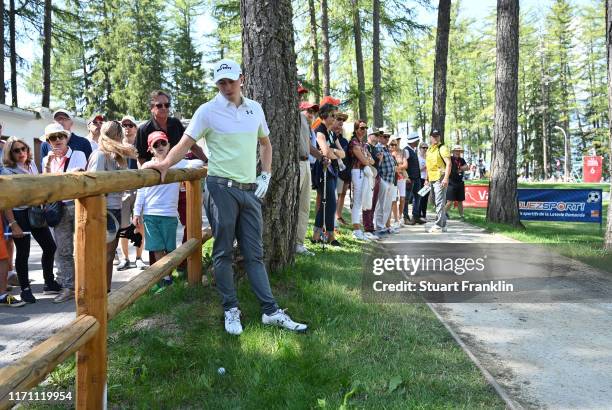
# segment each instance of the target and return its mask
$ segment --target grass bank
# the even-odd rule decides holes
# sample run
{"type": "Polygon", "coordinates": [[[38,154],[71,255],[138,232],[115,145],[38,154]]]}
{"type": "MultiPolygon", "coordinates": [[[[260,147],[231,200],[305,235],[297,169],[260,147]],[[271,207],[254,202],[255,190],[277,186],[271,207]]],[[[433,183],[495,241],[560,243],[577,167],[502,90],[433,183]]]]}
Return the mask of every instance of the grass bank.
{"type": "MultiPolygon", "coordinates": [[[[146,295],[112,321],[109,330],[109,364],[108,395],[110,408],[213,408],[217,409],[354,408],[382,409],[503,408],[503,403],[425,304],[369,304],[362,302],[360,294],[362,249],[344,229],[339,239],[346,245],[342,248],[323,251],[315,247],[316,257],[298,257],[294,266],[271,275],[273,290],[279,302],[295,319],[306,321],[310,328],[307,334],[296,334],[261,325],[258,303],[244,278],[237,284],[245,329],[240,337],[230,336],[223,331],[222,312],[216,291],[210,287],[190,287],[178,282],[160,295],[146,295]],[[217,374],[220,367],[225,368],[225,375],[217,374]]],[[[73,381],[73,371],[67,363],[54,373],[55,383],[70,385],[73,381]]]]}

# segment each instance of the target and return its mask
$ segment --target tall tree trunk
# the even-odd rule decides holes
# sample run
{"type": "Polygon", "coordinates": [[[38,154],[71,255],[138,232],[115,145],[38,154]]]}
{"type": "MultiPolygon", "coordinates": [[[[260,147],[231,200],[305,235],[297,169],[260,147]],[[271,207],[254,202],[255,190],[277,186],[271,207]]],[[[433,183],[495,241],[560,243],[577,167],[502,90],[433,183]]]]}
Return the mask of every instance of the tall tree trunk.
{"type": "Polygon", "coordinates": [[[373,112],[374,126],[379,128],[384,125],[382,99],[381,80],[381,71],[380,32],[380,0],[373,0],[373,37],[372,41],[373,53],[373,104],[373,112]]]}
{"type": "MultiPolygon", "coordinates": [[[[89,90],[90,84],[90,80],[88,71],[87,66],[87,62],[85,54],[85,51],[84,47],[81,47],[81,53],[80,58],[81,64],[81,68],[83,72],[83,78],[84,90],[89,90]]],[[[88,95],[86,91],[84,94],[85,106],[89,106],[90,100],[88,95]]],[[[79,38],[82,44],[84,43],[83,32],[81,28],[78,29],[79,38]]]]}
{"type": "Polygon", "coordinates": [[[487,213],[487,221],[492,222],[509,224],[515,226],[521,226],[517,201],[517,132],[518,124],[517,117],[518,101],[519,21],[519,0],[497,0],[496,65],[494,131],[491,166],[491,175],[487,213]]]}
{"type": "Polygon", "coordinates": [[[16,107],[18,106],[17,81],[17,65],[16,42],[16,32],[15,23],[16,17],[15,4],[15,0],[9,0],[9,38],[11,79],[11,89],[12,105],[16,107]]]}
{"type": "Polygon", "coordinates": [[[277,0],[273,2],[265,2],[258,0],[241,0],[242,38],[243,47],[242,52],[245,78],[244,91],[247,96],[261,103],[269,125],[273,150],[272,179],[263,210],[264,227],[263,238],[266,264],[271,271],[281,269],[294,261],[299,173],[298,156],[299,128],[298,96],[295,90],[297,79],[296,55],[294,49],[294,36],[292,22],[292,7],[291,0],[277,0]]]}
{"type": "MultiPolygon", "coordinates": [[[[606,0],[606,35],[607,57],[607,71],[608,77],[607,81],[608,89],[608,111],[609,143],[610,153],[612,153],[612,0],[606,0]]],[[[604,245],[608,251],[612,251],[612,205],[608,205],[607,226],[604,245]]],[[[612,176],[612,161],[608,161],[609,172],[612,176]]]]}
{"type": "Polygon", "coordinates": [[[439,0],[436,41],[436,48],[434,72],[432,116],[432,130],[436,128],[441,134],[443,142],[445,137],[444,131],[445,129],[446,105],[446,87],[447,67],[449,36],[451,13],[451,0],[439,0]]]}
{"type": "Polygon", "coordinates": [[[329,40],[328,5],[328,0],[321,0],[321,9],[322,13],[321,24],[322,36],[323,58],[323,92],[324,96],[330,96],[330,47],[329,40]]]}
{"type": "Polygon", "coordinates": [[[48,108],[50,104],[51,82],[51,44],[52,36],[51,38],[52,10],[52,0],[45,0],[44,12],[44,16],[43,37],[44,35],[42,64],[43,78],[42,106],[48,108]]]}
{"type": "Polygon", "coordinates": [[[353,16],[353,26],[355,49],[356,65],[358,85],[359,105],[359,118],[367,122],[368,118],[367,114],[367,110],[365,88],[365,78],[363,56],[361,34],[361,26],[359,8],[359,0],[352,0],[353,16]]]}
{"type": "Polygon", "coordinates": [[[318,103],[320,100],[320,88],[319,65],[319,53],[317,33],[316,14],[314,0],[308,0],[309,7],[310,21],[310,42],[312,57],[312,68],[311,81],[315,99],[315,103],[318,103]]]}
{"type": "Polygon", "coordinates": [[[541,68],[540,72],[541,76],[541,87],[542,109],[542,136],[543,170],[543,176],[545,180],[548,179],[549,174],[548,155],[548,125],[547,121],[548,111],[548,97],[547,74],[545,71],[544,56],[542,53],[541,60],[541,68]]]}
{"type": "Polygon", "coordinates": [[[5,93],[6,93],[4,81],[5,81],[5,74],[4,65],[5,61],[4,56],[4,46],[5,42],[4,31],[4,18],[3,18],[5,10],[4,4],[4,0],[1,0],[0,3],[0,104],[5,104],[5,93]]]}
{"type": "Polygon", "coordinates": [[[426,131],[425,129],[427,120],[425,117],[423,108],[422,99],[419,82],[418,80],[418,76],[415,75],[415,92],[417,99],[418,103],[417,108],[417,114],[420,124],[421,134],[421,138],[426,142],[426,131]]]}

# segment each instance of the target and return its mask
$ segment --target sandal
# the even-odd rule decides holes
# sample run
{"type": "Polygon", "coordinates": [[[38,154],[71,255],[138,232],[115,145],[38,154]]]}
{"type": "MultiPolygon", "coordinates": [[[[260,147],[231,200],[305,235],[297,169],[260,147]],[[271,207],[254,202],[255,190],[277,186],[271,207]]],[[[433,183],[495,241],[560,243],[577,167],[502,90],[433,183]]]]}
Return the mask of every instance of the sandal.
{"type": "Polygon", "coordinates": [[[348,225],[348,223],[342,218],[344,217],[338,217],[337,220],[339,222],[343,225],[348,225]]]}

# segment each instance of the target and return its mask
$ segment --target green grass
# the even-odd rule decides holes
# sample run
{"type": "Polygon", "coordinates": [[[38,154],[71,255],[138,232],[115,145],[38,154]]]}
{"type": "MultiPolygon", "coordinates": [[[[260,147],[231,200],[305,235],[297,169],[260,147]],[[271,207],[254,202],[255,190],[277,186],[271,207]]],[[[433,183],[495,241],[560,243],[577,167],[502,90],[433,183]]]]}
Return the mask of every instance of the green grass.
{"type": "MultiPolygon", "coordinates": [[[[612,273],[612,253],[603,250],[603,243],[607,221],[608,202],[603,202],[603,230],[598,224],[590,223],[564,222],[538,221],[522,221],[525,229],[512,228],[506,225],[486,222],[486,209],[480,208],[465,208],[466,222],[485,228],[491,232],[497,232],[522,242],[543,244],[554,248],[555,251],[561,254],[581,261],[607,272],[612,273]]],[[[451,218],[458,218],[458,212],[453,208],[450,213],[451,218]]]]}
{"type": "MultiPolygon", "coordinates": [[[[521,188],[539,188],[562,189],[602,189],[605,193],[610,191],[610,183],[559,183],[537,182],[519,182],[518,187],[521,188]]],[[[489,179],[484,179],[482,180],[469,180],[465,181],[465,185],[489,185],[489,179]]]]}
{"type": "Polygon", "coordinates": [[[316,257],[298,257],[294,266],[270,275],[274,293],[280,305],[296,319],[306,321],[310,328],[307,334],[297,334],[261,325],[259,305],[246,279],[240,280],[237,288],[243,314],[244,333],[239,337],[230,336],[223,331],[222,311],[216,291],[210,287],[188,287],[180,281],[159,295],[145,295],[109,324],[108,404],[115,408],[170,408],[258,409],[369,408],[373,409],[504,408],[503,403],[425,304],[369,304],[363,302],[360,295],[362,248],[344,229],[339,238],[346,246],[323,252],[315,246],[316,257]],[[226,375],[217,374],[218,367],[226,368],[226,375]]]}

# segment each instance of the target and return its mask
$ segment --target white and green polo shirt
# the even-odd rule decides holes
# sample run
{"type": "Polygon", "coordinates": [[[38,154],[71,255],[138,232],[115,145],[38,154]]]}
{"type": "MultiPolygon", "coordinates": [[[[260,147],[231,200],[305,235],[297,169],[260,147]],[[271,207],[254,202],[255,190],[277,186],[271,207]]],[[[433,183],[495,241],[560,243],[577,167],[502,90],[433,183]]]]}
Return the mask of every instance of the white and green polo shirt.
{"type": "Polygon", "coordinates": [[[269,136],[269,130],[262,107],[255,101],[242,97],[242,104],[238,107],[219,93],[216,97],[199,107],[194,114],[185,132],[189,136],[196,141],[204,137],[210,154],[209,156],[208,175],[226,178],[242,183],[254,183],[256,178],[257,139],[269,136]]]}

